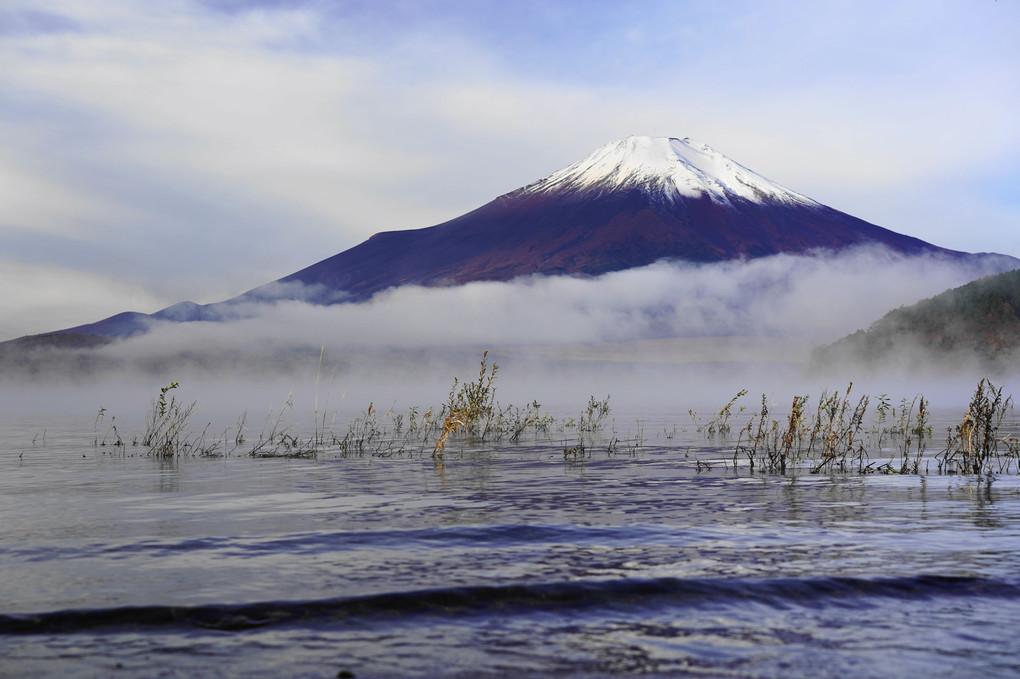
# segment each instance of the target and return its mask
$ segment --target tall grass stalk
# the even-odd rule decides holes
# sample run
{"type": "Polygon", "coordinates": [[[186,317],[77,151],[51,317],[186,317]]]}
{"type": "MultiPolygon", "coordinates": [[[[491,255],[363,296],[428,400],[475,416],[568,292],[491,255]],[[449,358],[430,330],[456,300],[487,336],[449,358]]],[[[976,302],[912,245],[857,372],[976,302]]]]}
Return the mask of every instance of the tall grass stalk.
{"type": "Polygon", "coordinates": [[[495,399],[495,391],[493,384],[500,368],[497,363],[487,364],[487,350],[482,355],[477,382],[463,383],[458,390],[459,380],[455,377],[449,394],[448,401],[443,408],[442,415],[444,419],[442,430],[433,450],[432,456],[441,458],[450,437],[459,433],[477,436],[481,434],[480,438],[484,439],[493,415],[498,409],[495,399]]]}
{"type": "MultiPolygon", "coordinates": [[[[564,457],[583,457],[590,452],[611,410],[608,396],[603,400],[599,400],[592,394],[585,412],[581,413],[576,423],[576,427],[578,438],[578,443],[572,447],[564,449],[564,457]]],[[[614,437],[609,444],[609,451],[614,451],[617,442],[614,437]]]]}
{"type": "Polygon", "coordinates": [[[190,418],[198,402],[182,403],[173,395],[167,400],[167,393],[178,388],[180,383],[175,381],[160,389],[160,394],[153,401],[148,412],[146,428],[142,443],[148,448],[151,455],[162,458],[173,457],[179,454],[186,447],[187,439],[186,429],[190,418]]]}
{"type": "Polygon", "coordinates": [[[1007,413],[1013,410],[1013,396],[1002,397],[1002,387],[996,388],[988,379],[982,379],[976,389],[961,423],[948,430],[946,448],[938,457],[938,471],[981,475],[994,473],[996,467],[1006,470],[1010,459],[1016,460],[1016,446],[1008,439],[1000,441],[999,430],[1007,413]],[[999,455],[999,442],[1007,443],[1006,465],[995,463],[999,455]]]}

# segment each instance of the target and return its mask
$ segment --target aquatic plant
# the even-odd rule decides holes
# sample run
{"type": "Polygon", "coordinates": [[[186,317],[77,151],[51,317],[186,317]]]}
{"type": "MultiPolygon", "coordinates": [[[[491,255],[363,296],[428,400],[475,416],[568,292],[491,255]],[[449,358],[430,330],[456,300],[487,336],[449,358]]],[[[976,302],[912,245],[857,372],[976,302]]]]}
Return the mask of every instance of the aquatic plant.
{"type": "Polygon", "coordinates": [[[314,438],[304,442],[292,433],[293,424],[285,422],[286,411],[293,409],[293,395],[290,393],[274,419],[271,407],[259,437],[248,454],[253,457],[312,457],[318,449],[314,438]]]}
{"type": "Polygon", "coordinates": [[[1013,396],[1002,397],[1002,387],[996,388],[988,379],[982,379],[977,386],[961,424],[949,428],[945,450],[937,456],[939,471],[964,473],[980,475],[994,473],[996,466],[1001,470],[1008,468],[1011,460],[1016,460],[1017,446],[1014,439],[999,440],[999,430],[1007,412],[1013,409],[1013,396]],[[996,465],[1000,442],[1007,443],[1007,456],[996,465]]]}
{"type": "MultiPolygon", "coordinates": [[[[737,458],[741,452],[745,454],[752,469],[757,465],[765,470],[786,473],[787,468],[794,460],[804,436],[803,423],[803,414],[807,396],[794,396],[790,412],[787,418],[785,429],[781,429],[779,420],[772,419],[767,397],[763,393],[761,409],[753,414],[741,434],[741,439],[746,435],[749,444],[742,446],[739,438],[734,454],[734,466],[737,462],[737,458]]],[[[735,397],[729,405],[735,402],[735,397]]]]}
{"type": "MultiPolygon", "coordinates": [[[[112,436],[113,437],[112,444],[115,447],[124,447],[125,444],[116,424],[116,416],[111,416],[110,421],[101,440],[98,435],[98,429],[99,425],[103,420],[107,411],[106,408],[100,407],[98,411],[94,424],[93,441],[93,447],[103,447],[107,446],[107,440],[112,436]]],[[[35,442],[33,439],[33,446],[35,442]]]]}
{"type": "Polygon", "coordinates": [[[99,423],[103,418],[106,412],[106,408],[100,407],[98,410],[95,422],[94,423],[94,435],[93,446],[97,447],[99,443],[98,433],[98,429],[99,423]]]}
{"type": "Polygon", "coordinates": [[[812,445],[814,441],[814,432],[820,433],[821,459],[811,470],[813,474],[827,468],[843,471],[848,470],[848,463],[857,462],[859,470],[863,470],[863,464],[867,454],[861,434],[869,400],[869,395],[863,395],[852,410],[850,410],[852,385],[851,381],[842,397],[837,393],[827,399],[819,409],[820,416],[816,418],[816,427],[812,429],[812,445]]]}
{"type": "MultiPolygon", "coordinates": [[[[732,414],[732,407],[737,401],[748,393],[747,389],[742,389],[718,412],[708,424],[706,428],[706,432],[710,437],[719,434],[724,435],[729,434],[731,427],[729,421],[732,414]]],[[[744,412],[744,407],[741,405],[740,412],[744,412]]]]}
{"type": "Polygon", "coordinates": [[[590,396],[586,412],[579,417],[577,427],[579,431],[594,434],[598,433],[602,427],[611,410],[609,404],[610,396],[607,395],[604,400],[597,400],[594,395],[590,396]]]}
{"type": "Polygon", "coordinates": [[[487,351],[483,351],[478,380],[475,382],[463,383],[458,390],[459,379],[455,377],[449,395],[448,401],[443,407],[442,416],[444,421],[441,433],[434,446],[432,457],[442,457],[447,442],[450,436],[463,432],[476,435],[482,425],[481,437],[483,439],[493,415],[498,410],[495,400],[495,391],[493,383],[498,373],[499,366],[494,361],[490,366],[487,362],[487,351]]]}
{"type": "Polygon", "coordinates": [[[772,417],[768,398],[763,394],[761,410],[755,412],[742,431],[734,452],[734,465],[743,453],[751,468],[773,473],[786,473],[795,463],[806,462],[811,473],[855,470],[861,473],[880,471],[886,473],[919,473],[923,454],[931,434],[931,427],[928,423],[928,402],[920,394],[911,401],[904,400],[898,422],[886,426],[887,418],[896,412],[887,396],[882,394],[875,412],[875,421],[869,430],[865,425],[870,397],[866,394],[855,400],[851,397],[853,386],[851,382],[845,391],[830,393],[823,391],[818,400],[813,414],[807,414],[808,396],[794,396],[785,421],[772,417]],[[899,462],[893,459],[877,468],[870,461],[870,450],[882,450],[882,442],[899,438],[899,462]]]}
{"type": "MultiPolygon", "coordinates": [[[[313,445],[320,448],[326,444],[327,433],[332,436],[332,431],[339,409],[339,404],[334,410],[327,428],[327,419],[329,412],[329,400],[332,392],[336,371],[335,365],[331,373],[329,387],[326,394],[323,410],[319,410],[319,385],[324,353],[324,343],[320,348],[320,355],[316,374],[314,411],[313,415],[314,431],[313,445]]],[[[346,395],[346,391],[340,397],[341,405],[346,395]]]]}
{"type": "Polygon", "coordinates": [[[433,458],[441,458],[451,437],[465,437],[473,442],[500,441],[507,438],[517,443],[526,430],[547,431],[552,419],[541,413],[541,405],[535,400],[523,408],[501,407],[495,399],[495,381],[500,367],[494,362],[490,365],[487,358],[488,352],[483,351],[477,380],[461,384],[455,376],[447,401],[442,407],[439,414],[442,425],[432,451],[433,458]]]}
{"type": "Polygon", "coordinates": [[[926,448],[927,440],[931,437],[932,429],[928,422],[928,404],[923,395],[918,395],[911,403],[909,407],[901,409],[902,424],[900,429],[903,434],[903,440],[901,448],[901,463],[898,470],[900,474],[911,473],[920,473],[921,460],[926,448]],[[919,401],[916,419],[913,419],[913,406],[919,401]],[[911,454],[912,444],[915,452],[911,454]]]}
{"type": "MultiPolygon", "coordinates": [[[[611,410],[609,403],[610,398],[608,394],[604,400],[599,400],[592,394],[585,412],[581,413],[575,424],[578,437],[578,442],[574,446],[564,449],[564,458],[570,457],[579,458],[589,454],[600,431],[611,410]]],[[[609,442],[609,450],[614,452],[618,442],[615,437],[609,442]]]]}
{"type": "Polygon", "coordinates": [[[167,401],[167,393],[178,388],[180,383],[174,381],[161,388],[159,396],[153,400],[148,412],[145,433],[141,442],[148,448],[151,455],[162,458],[176,456],[185,446],[187,439],[186,428],[189,420],[198,402],[182,403],[173,395],[167,401]]]}
{"type": "Polygon", "coordinates": [[[355,454],[360,454],[372,449],[376,443],[382,438],[384,433],[379,425],[374,404],[370,403],[363,415],[356,418],[349,424],[348,429],[344,437],[337,442],[342,456],[346,457],[355,454]]]}
{"type": "Polygon", "coordinates": [[[528,429],[538,431],[547,431],[553,420],[551,415],[541,413],[541,406],[536,399],[522,408],[515,406],[511,407],[509,422],[510,441],[517,443],[528,429]]]}

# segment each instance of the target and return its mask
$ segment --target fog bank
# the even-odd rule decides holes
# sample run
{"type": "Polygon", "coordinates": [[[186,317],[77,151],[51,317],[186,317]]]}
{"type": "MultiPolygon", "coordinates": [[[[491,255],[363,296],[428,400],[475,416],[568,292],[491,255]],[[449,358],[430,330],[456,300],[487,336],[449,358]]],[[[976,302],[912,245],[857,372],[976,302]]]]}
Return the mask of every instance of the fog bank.
{"type": "MultiPolygon", "coordinates": [[[[876,376],[846,365],[829,375],[804,373],[811,349],[868,325],[892,308],[915,302],[994,271],[937,257],[905,257],[869,246],[835,255],[782,256],[702,265],[667,262],[592,278],[541,277],[440,288],[405,287],[384,292],[366,303],[319,306],[290,300],[251,306],[232,321],[155,324],[149,333],[93,350],[88,357],[95,367],[68,371],[78,384],[64,390],[72,404],[109,386],[109,403],[136,386],[139,394],[150,394],[176,379],[225,407],[267,407],[293,393],[308,411],[314,410],[316,383],[322,400],[327,391],[360,409],[369,403],[438,405],[445,397],[454,375],[467,380],[475,376],[483,349],[502,366],[500,400],[521,403],[535,400],[562,408],[582,407],[588,395],[611,395],[620,407],[678,409],[721,404],[741,388],[778,395],[818,391],[854,380],[882,391],[918,391],[921,380],[957,394],[971,375],[942,378],[910,370],[876,376]]],[[[33,402],[25,388],[16,396],[4,386],[5,401],[33,402]]],[[[124,406],[137,409],[140,399],[130,396],[124,406]]]]}

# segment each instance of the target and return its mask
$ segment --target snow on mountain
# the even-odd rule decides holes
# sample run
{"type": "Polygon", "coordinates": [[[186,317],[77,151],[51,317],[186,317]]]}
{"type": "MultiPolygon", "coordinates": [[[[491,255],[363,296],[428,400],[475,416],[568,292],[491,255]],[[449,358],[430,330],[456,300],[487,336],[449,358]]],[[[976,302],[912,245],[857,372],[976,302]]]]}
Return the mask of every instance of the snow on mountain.
{"type": "Polygon", "coordinates": [[[536,194],[575,191],[600,193],[637,188],[654,199],[670,202],[707,195],[716,203],[729,204],[735,198],[761,203],[775,202],[812,206],[821,206],[811,199],[769,180],[734,161],[711,147],[686,138],[682,139],[661,137],[633,136],[603,145],[580,161],[558,171],[524,188],[522,192],[536,194]]]}

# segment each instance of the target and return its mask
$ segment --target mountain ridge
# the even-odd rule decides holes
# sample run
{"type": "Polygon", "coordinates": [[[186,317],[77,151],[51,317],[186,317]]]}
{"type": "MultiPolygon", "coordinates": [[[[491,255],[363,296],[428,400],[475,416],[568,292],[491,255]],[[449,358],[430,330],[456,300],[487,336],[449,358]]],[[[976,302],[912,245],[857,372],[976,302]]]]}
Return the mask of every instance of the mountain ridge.
{"type": "Polygon", "coordinates": [[[670,260],[701,263],[821,251],[840,251],[857,245],[878,244],[905,255],[928,253],[960,260],[987,257],[1000,257],[1000,271],[1020,265],[1020,261],[1002,255],[972,254],[950,250],[881,227],[821,204],[767,179],[704,144],[673,137],[629,137],[599,147],[583,159],[446,222],[425,228],[377,233],[362,243],[226,301],[203,305],[185,301],[149,315],[130,312],[56,332],[118,337],[144,333],[152,322],[218,320],[242,317],[248,304],[297,299],[321,305],[365,301],[383,290],[408,285],[439,287],[479,281],[505,281],[528,275],[598,275],[670,260]]]}

